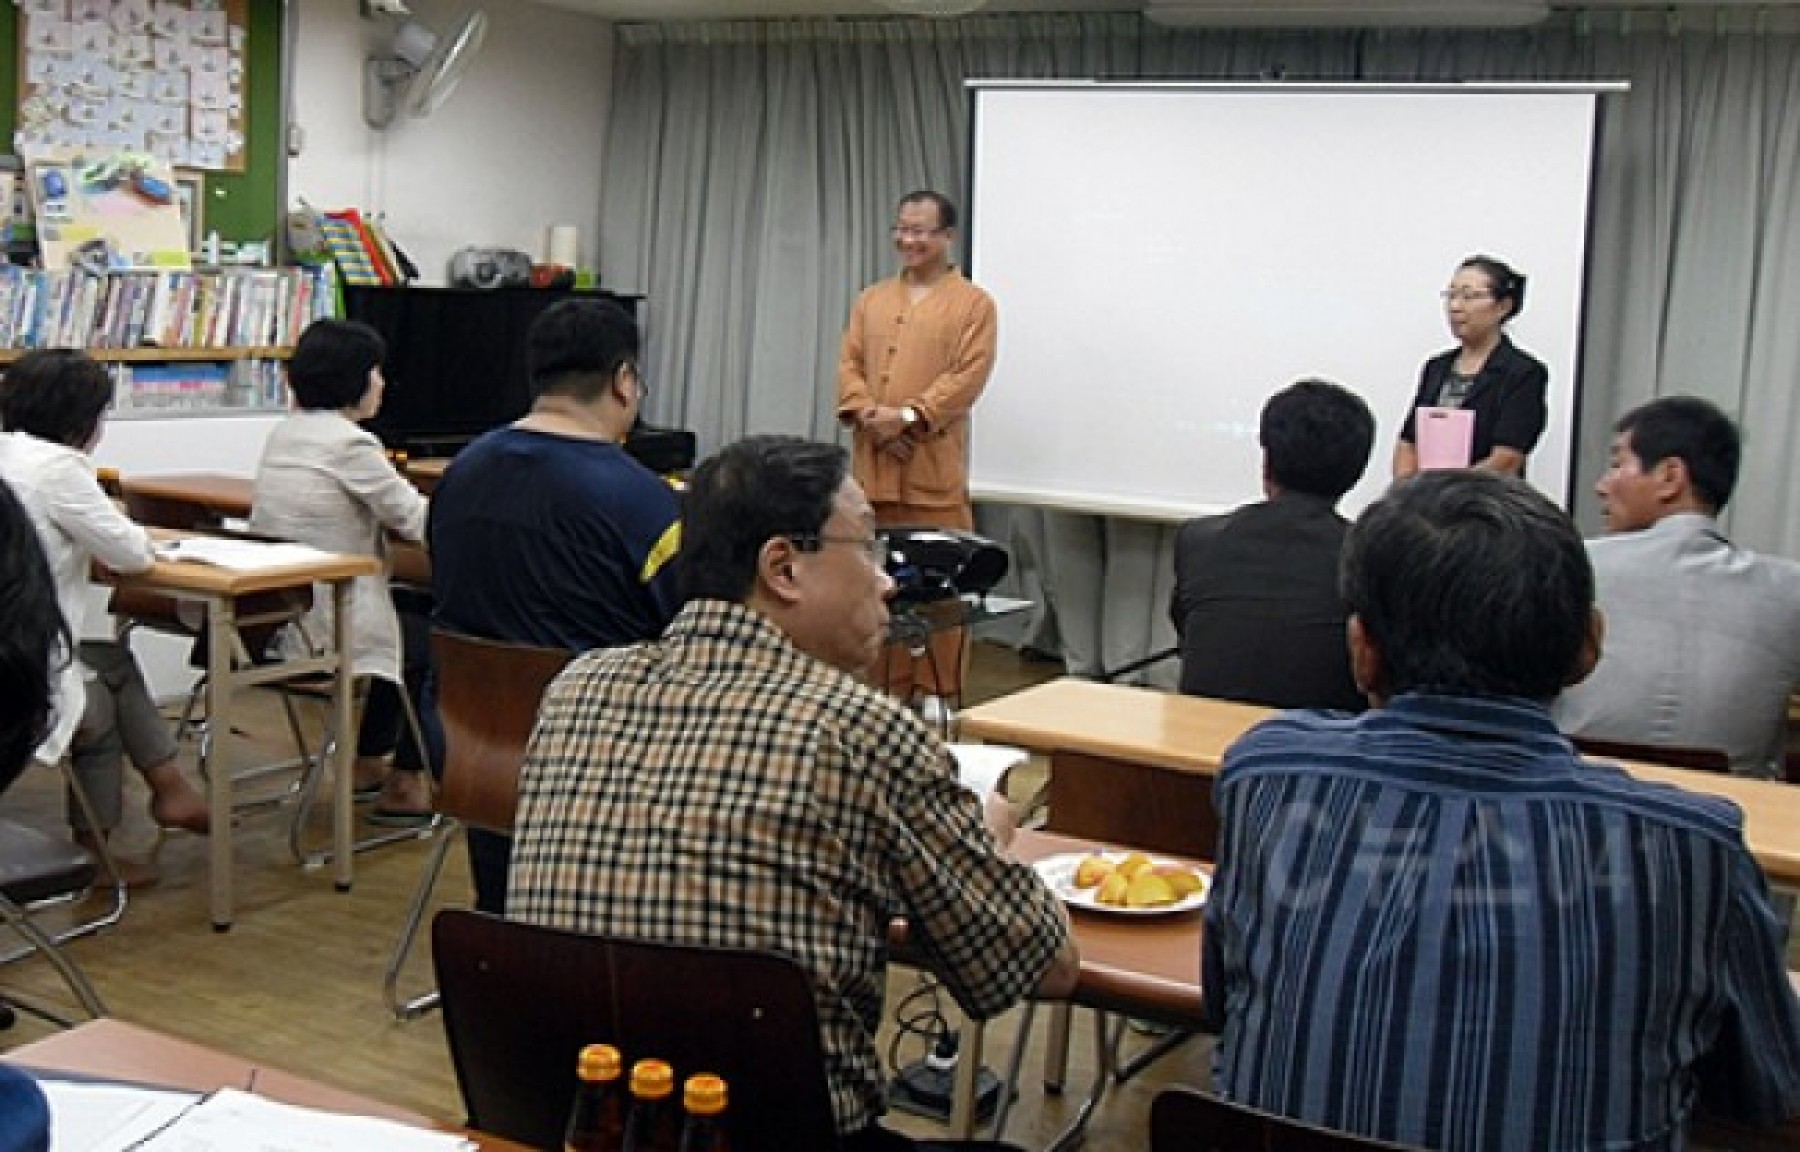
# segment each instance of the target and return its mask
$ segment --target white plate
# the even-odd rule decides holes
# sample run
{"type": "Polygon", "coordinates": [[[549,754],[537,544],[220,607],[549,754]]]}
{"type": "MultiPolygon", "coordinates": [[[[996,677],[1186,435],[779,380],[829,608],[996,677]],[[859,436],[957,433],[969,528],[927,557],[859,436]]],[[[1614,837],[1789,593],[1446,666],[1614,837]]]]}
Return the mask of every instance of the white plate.
{"type": "MultiPolygon", "coordinates": [[[[1129,916],[1158,916],[1182,913],[1202,907],[1206,901],[1211,882],[1210,874],[1200,872],[1201,890],[1183,897],[1170,904],[1140,907],[1099,903],[1095,898],[1099,886],[1077,887],[1074,882],[1075,873],[1081,861],[1092,855],[1098,855],[1117,862],[1124,859],[1129,852],[1095,852],[1063,853],[1036,861],[1034,867],[1051,891],[1069,905],[1092,911],[1129,916]]],[[[1171,865],[1175,862],[1152,857],[1153,866],[1171,865]]]]}

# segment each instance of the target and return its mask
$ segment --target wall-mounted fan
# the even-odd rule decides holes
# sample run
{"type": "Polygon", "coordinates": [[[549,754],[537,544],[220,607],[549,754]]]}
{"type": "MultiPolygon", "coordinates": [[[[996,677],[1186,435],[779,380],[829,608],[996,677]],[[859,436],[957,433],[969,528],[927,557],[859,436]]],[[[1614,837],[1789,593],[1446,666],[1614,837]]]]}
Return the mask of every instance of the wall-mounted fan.
{"type": "Polygon", "coordinates": [[[449,97],[483,42],[487,28],[487,13],[478,9],[467,14],[453,34],[441,36],[413,17],[401,0],[364,0],[364,16],[400,16],[388,52],[373,54],[365,62],[363,118],[372,128],[383,129],[391,125],[402,105],[415,117],[427,116],[449,97]]]}

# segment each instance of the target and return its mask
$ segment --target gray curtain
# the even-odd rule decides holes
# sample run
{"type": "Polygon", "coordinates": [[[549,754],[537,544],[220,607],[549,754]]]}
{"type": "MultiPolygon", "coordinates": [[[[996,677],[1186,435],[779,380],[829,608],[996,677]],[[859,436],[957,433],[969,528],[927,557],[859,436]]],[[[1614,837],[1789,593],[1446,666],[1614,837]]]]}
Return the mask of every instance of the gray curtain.
{"type": "MultiPolygon", "coordinates": [[[[1800,557],[1800,508],[1785,457],[1800,428],[1793,381],[1800,379],[1800,34],[1719,27],[1697,31],[1630,13],[1507,32],[1175,32],[1123,14],[975,18],[956,21],[836,20],[621,26],[603,192],[601,265],[608,287],[647,294],[653,419],[694,428],[705,451],[750,432],[782,432],[834,439],[835,358],[841,327],[856,290],[892,270],[886,235],[894,200],[913,187],[964,188],[969,78],[1630,81],[1631,94],[1603,100],[1576,453],[1577,520],[1598,529],[1589,488],[1604,462],[1612,419],[1631,405],[1665,393],[1700,393],[1739,417],[1746,430],[1745,473],[1726,525],[1750,547],[1800,557]]],[[[981,529],[1013,545],[1025,591],[1048,606],[1019,639],[1062,650],[1072,670],[1096,675],[1168,645],[1169,529],[1023,509],[981,509],[981,529]]],[[[1479,141],[1445,141],[1446,195],[1458,180],[1529,179],[1529,158],[1487,156],[1479,141]]],[[[1386,467],[1385,444],[1371,466],[1386,467]]]]}

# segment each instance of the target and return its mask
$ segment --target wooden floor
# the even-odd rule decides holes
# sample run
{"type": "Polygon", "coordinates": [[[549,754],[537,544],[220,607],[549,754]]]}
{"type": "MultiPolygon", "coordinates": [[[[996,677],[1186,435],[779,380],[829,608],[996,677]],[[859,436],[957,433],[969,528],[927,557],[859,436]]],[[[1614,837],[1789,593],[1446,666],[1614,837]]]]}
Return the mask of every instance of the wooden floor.
{"type": "MultiPolygon", "coordinates": [[[[117,839],[126,853],[153,858],[162,873],[159,885],[136,892],[121,926],[70,946],[116,1017],[238,1053],[446,1120],[460,1117],[460,1105],[440,1023],[435,1014],[411,1023],[395,1023],[382,1000],[381,977],[429,847],[417,840],[358,856],[354,891],[338,894],[325,872],[298,869],[287,852],[284,811],[243,817],[238,840],[238,914],[231,932],[213,933],[206,912],[205,840],[178,832],[160,841],[149,826],[139,780],[128,773],[127,822],[117,839]]],[[[1097,1117],[1086,1147],[1101,1152],[1138,1152],[1147,1146],[1147,1102],[1167,1082],[1205,1082],[1205,1044],[1192,1041],[1111,1096],[1097,1117]]],[[[1008,1141],[1039,1148],[1058,1130],[1091,1076],[1089,1027],[1083,1013],[1073,1047],[1068,1097],[1043,1097],[1035,1074],[1042,1062],[1030,1058],[1008,1141]]],[[[977,643],[969,694],[975,702],[1060,673],[1058,666],[1021,658],[1007,649],[977,643]]],[[[34,770],[0,801],[0,809],[48,829],[61,827],[61,795],[52,774],[34,770]]],[[[45,966],[35,960],[0,971],[0,985],[43,993],[59,988],[45,966]]],[[[471,893],[460,849],[439,886],[440,902],[466,903],[471,893]]],[[[999,1070],[1016,1030],[1011,1016],[990,1030],[986,1062],[999,1070]]],[[[277,713],[265,699],[242,712],[247,730],[259,734],[279,732],[277,713]]],[[[2,1048],[46,1034],[51,1027],[21,1013],[19,1025],[0,1036],[2,1048]]],[[[915,974],[897,970],[890,983],[889,1009],[914,985],[915,974]]],[[[930,1122],[895,1115],[893,1125],[922,1135],[942,1132],[930,1122]]],[[[413,988],[430,981],[426,962],[413,964],[413,988]]],[[[900,1059],[917,1059],[918,1045],[902,1043],[900,1059]]],[[[880,1041],[886,1052],[892,1023],[880,1041]]]]}

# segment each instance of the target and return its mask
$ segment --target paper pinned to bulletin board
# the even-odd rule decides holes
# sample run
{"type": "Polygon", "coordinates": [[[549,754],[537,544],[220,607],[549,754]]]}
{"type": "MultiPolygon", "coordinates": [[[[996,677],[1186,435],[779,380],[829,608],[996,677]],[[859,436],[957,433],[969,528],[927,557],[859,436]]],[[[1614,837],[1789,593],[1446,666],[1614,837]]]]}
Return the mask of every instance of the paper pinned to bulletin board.
{"type": "Polygon", "coordinates": [[[170,164],[209,170],[244,171],[246,160],[245,116],[246,0],[19,0],[21,60],[19,117],[14,147],[20,155],[44,155],[58,150],[94,153],[147,152],[170,164]]]}
{"type": "Polygon", "coordinates": [[[79,266],[96,272],[130,269],[190,269],[189,236],[170,165],[146,153],[118,152],[105,154],[68,154],[54,158],[34,157],[27,162],[27,180],[35,210],[38,237],[44,266],[53,270],[79,266]]]}

